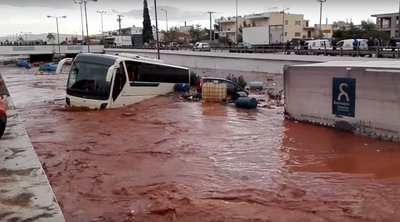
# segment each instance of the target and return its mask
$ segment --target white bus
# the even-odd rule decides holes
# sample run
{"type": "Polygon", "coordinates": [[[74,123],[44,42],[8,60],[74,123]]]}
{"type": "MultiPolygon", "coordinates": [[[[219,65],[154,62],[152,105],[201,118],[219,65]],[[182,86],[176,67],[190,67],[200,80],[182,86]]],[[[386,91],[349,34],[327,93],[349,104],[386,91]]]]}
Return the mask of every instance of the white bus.
{"type": "Polygon", "coordinates": [[[165,64],[160,60],[129,54],[121,54],[117,56],[111,55],[87,54],[78,54],[74,60],[70,59],[65,59],[60,62],[57,70],[58,74],[62,69],[65,62],[72,61],[72,64],[68,79],[66,97],[66,104],[69,106],[93,109],[119,108],[139,102],[159,95],[166,94],[173,91],[175,84],[179,83],[184,84],[190,84],[190,70],[187,68],[165,64]]]}

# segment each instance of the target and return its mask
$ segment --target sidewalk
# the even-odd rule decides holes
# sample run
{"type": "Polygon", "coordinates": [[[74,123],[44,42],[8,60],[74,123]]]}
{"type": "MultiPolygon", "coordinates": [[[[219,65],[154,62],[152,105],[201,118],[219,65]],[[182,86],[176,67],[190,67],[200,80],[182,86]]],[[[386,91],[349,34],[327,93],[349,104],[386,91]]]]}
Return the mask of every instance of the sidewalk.
{"type": "MultiPolygon", "coordinates": [[[[65,220],[46,176],[19,116],[14,107],[10,98],[10,109],[8,112],[8,121],[6,131],[0,141],[0,221],[39,221],[48,222],[52,221],[61,222],[65,220]]],[[[6,92],[5,86],[0,86],[0,93],[6,92]]]]}

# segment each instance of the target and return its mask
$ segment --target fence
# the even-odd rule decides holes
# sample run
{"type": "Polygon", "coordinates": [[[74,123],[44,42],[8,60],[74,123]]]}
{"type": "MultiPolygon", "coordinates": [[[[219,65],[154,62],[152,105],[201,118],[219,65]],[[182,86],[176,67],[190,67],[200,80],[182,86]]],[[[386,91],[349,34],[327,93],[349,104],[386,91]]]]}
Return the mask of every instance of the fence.
{"type": "MultiPolygon", "coordinates": [[[[314,55],[337,56],[359,56],[394,58],[400,58],[400,47],[396,47],[392,48],[388,47],[369,47],[369,49],[363,49],[357,48],[357,50],[349,49],[338,48],[334,49],[330,48],[307,49],[296,46],[273,45],[257,46],[249,48],[229,46],[210,46],[210,48],[195,48],[189,45],[183,45],[185,46],[164,47],[160,47],[160,50],[181,51],[205,51],[214,52],[237,53],[272,53],[304,55],[314,55]]],[[[109,46],[105,48],[109,48],[138,49],[156,49],[155,46],[109,46]]]]}

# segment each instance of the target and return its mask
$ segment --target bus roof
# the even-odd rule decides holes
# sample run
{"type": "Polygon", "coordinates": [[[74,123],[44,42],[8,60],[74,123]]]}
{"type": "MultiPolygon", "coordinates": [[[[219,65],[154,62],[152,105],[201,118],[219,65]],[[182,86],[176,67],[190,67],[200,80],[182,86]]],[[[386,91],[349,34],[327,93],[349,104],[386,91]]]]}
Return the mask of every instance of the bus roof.
{"type": "Polygon", "coordinates": [[[114,65],[117,61],[118,60],[127,61],[131,61],[149,64],[151,64],[163,66],[180,69],[184,69],[189,70],[189,68],[178,66],[167,64],[160,60],[155,59],[147,57],[137,55],[133,54],[128,54],[124,53],[119,55],[99,54],[85,53],[80,53],[75,59],[75,61],[82,62],[87,62],[99,64],[102,64],[110,66],[114,65]]]}

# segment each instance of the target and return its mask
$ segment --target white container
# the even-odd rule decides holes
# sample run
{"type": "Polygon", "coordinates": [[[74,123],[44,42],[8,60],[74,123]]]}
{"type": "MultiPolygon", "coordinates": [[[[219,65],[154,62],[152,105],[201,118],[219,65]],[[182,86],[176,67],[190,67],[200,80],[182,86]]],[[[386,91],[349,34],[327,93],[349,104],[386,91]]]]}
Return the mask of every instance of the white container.
{"type": "Polygon", "coordinates": [[[286,98],[285,111],[287,118],[302,121],[349,130],[364,135],[385,139],[400,141],[400,61],[392,61],[344,62],[332,62],[304,65],[298,65],[285,67],[284,74],[285,98],[286,98]]]}
{"type": "Polygon", "coordinates": [[[220,102],[226,99],[227,97],[227,85],[224,83],[219,83],[205,82],[202,87],[202,98],[204,101],[211,102],[220,102]]]}

